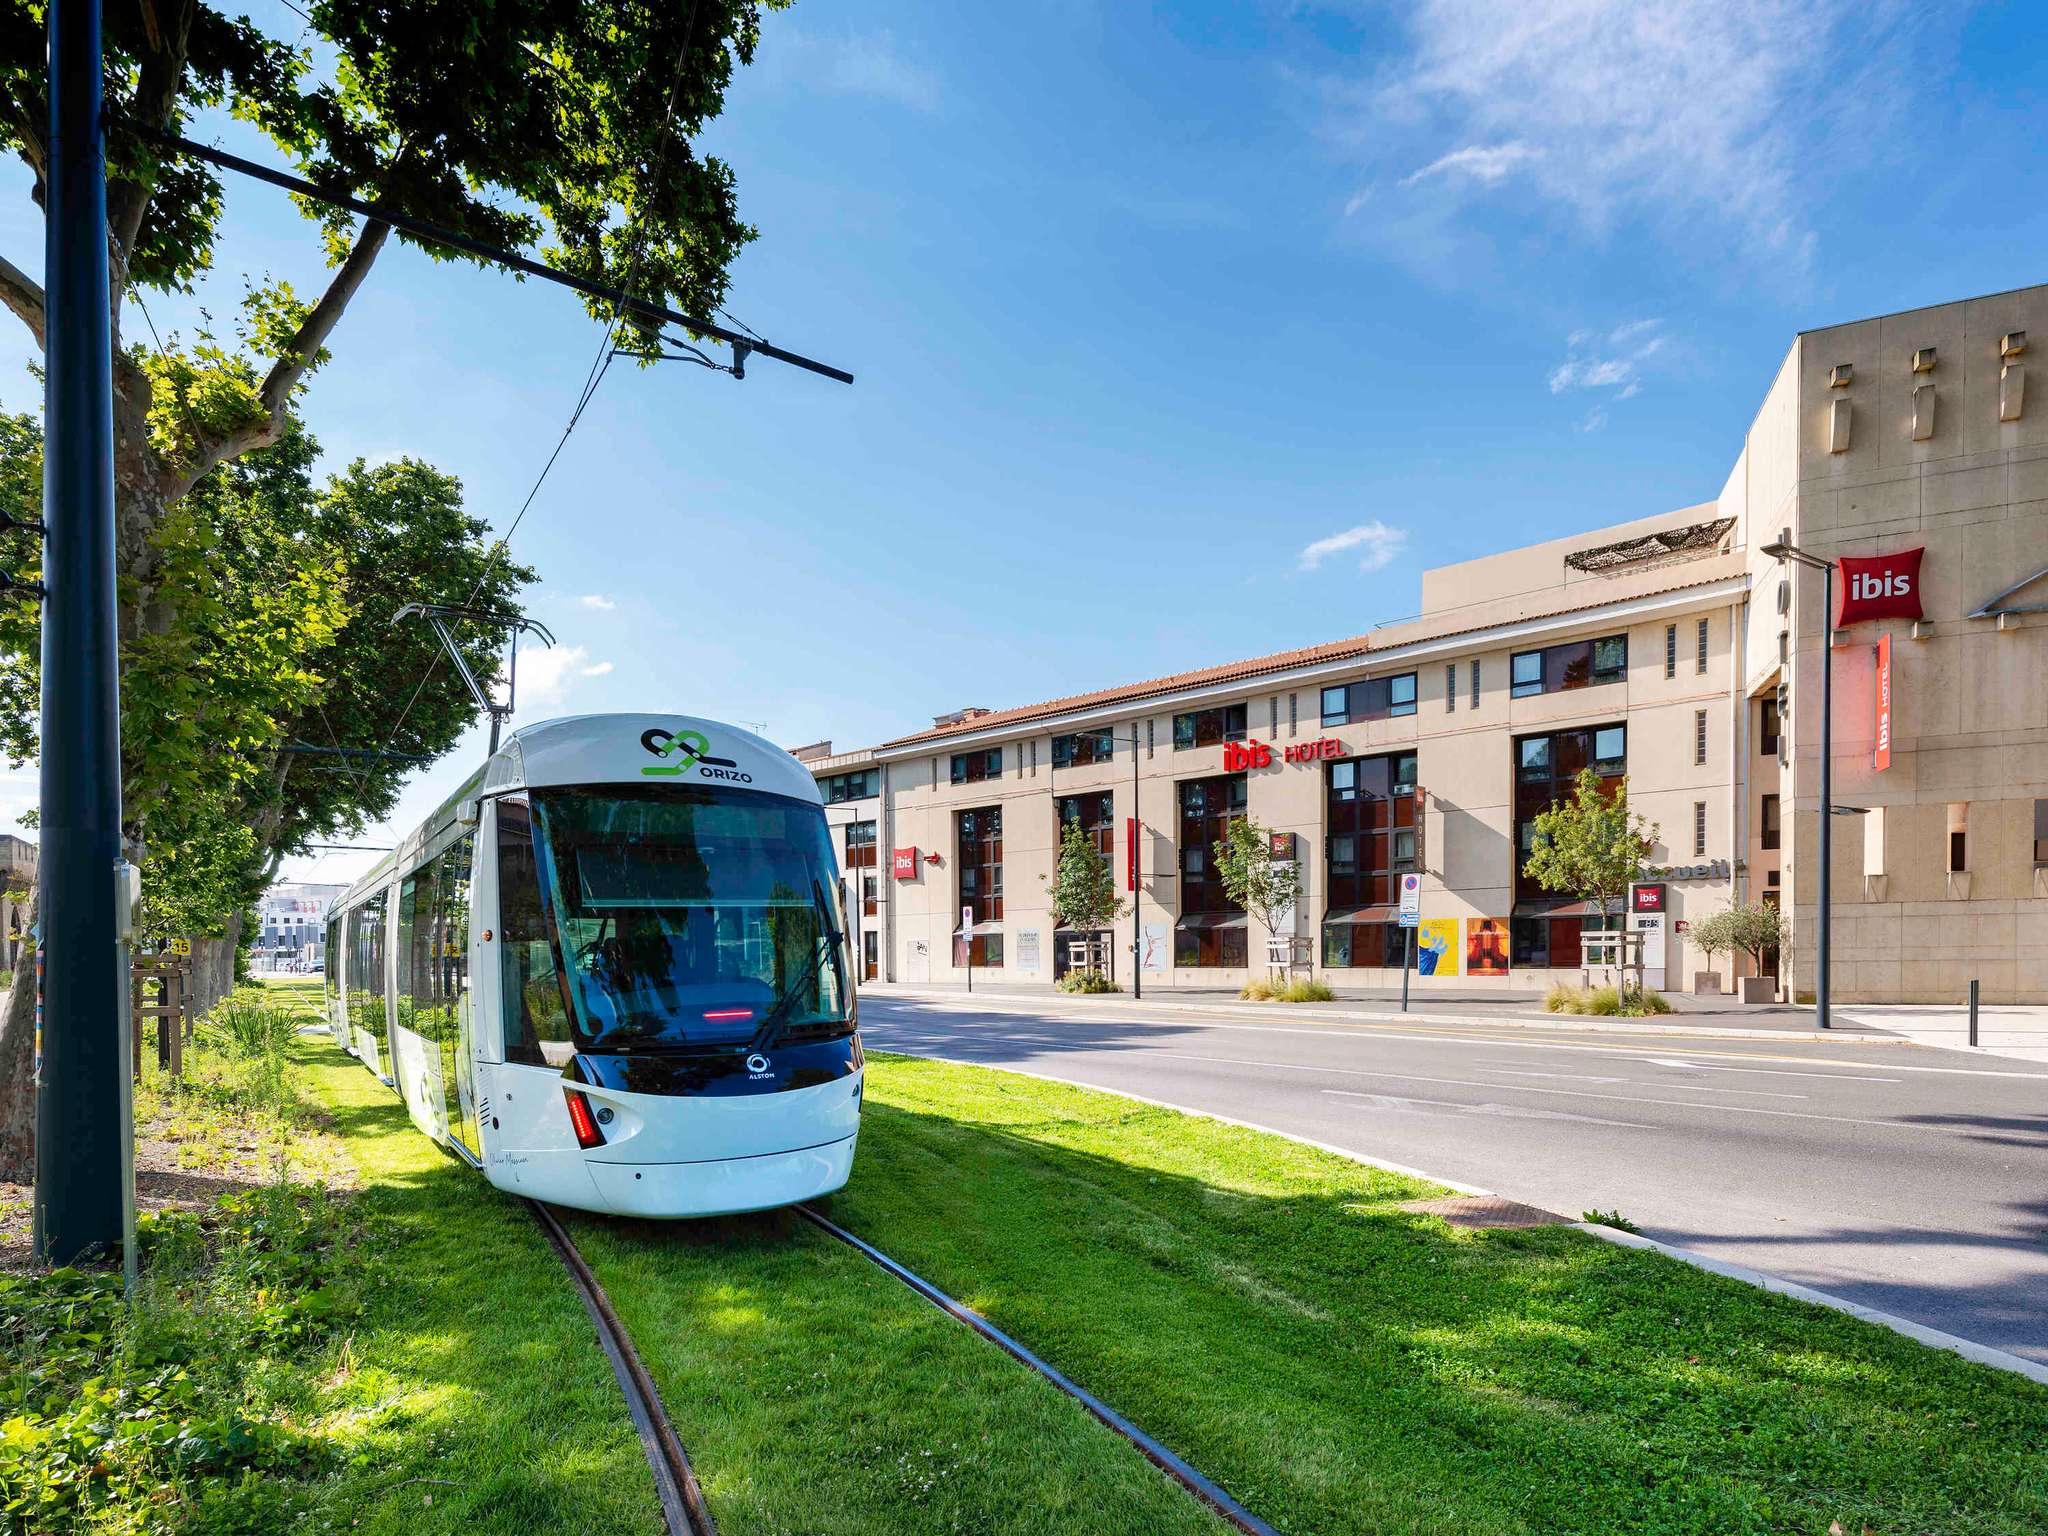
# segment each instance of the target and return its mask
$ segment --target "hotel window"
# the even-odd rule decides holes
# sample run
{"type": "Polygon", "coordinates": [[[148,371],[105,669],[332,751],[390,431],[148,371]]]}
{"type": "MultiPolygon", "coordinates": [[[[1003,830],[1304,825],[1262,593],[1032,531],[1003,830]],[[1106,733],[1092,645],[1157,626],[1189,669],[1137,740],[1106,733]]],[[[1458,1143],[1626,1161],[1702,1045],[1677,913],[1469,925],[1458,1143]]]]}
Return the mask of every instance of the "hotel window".
{"type": "Polygon", "coordinates": [[[844,830],[845,866],[848,870],[875,867],[877,860],[877,824],[873,821],[848,823],[844,830]]]}
{"type": "Polygon", "coordinates": [[[1703,709],[1695,711],[1695,765],[1705,765],[1707,761],[1707,752],[1708,712],[1703,709]]]}
{"type": "Polygon", "coordinates": [[[1112,761],[1114,753],[1115,736],[1110,728],[1055,736],[1051,745],[1052,765],[1056,770],[1112,761]]]}
{"type": "MultiPolygon", "coordinates": [[[[987,807],[956,813],[957,855],[961,906],[968,910],[976,929],[1000,923],[1003,917],[1003,828],[1001,807],[987,807]]],[[[971,938],[973,965],[977,968],[995,968],[1003,966],[1003,934],[975,932],[971,938]]],[[[968,957],[960,940],[955,938],[956,964],[967,964],[968,957]]]]}
{"type": "Polygon", "coordinates": [[[1565,644],[1514,654],[1511,663],[1511,693],[1516,698],[1620,681],[1625,677],[1627,666],[1627,639],[1625,634],[1565,644]]]}
{"type": "Polygon", "coordinates": [[[1968,822],[1969,804],[1965,803],[1950,803],[1948,807],[1948,870],[1953,873],[1968,872],[1968,822]]]}
{"type": "Polygon", "coordinates": [[[1247,805],[1246,776],[1237,774],[1183,782],[1178,785],[1181,913],[1175,934],[1174,966],[1190,968],[1244,968],[1247,962],[1247,923],[1242,907],[1228,899],[1215,864],[1214,845],[1223,839],[1232,820],[1244,817],[1247,805]]]}
{"type": "Polygon", "coordinates": [[[1709,649],[1709,619],[1702,618],[1697,622],[1696,672],[1702,676],[1708,671],[1709,649]]]}
{"type": "Polygon", "coordinates": [[[987,750],[953,755],[951,759],[951,781],[956,784],[981,782],[1000,778],[1002,773],[1002,749],[992,748],[987,750]]]}
{"type": "Polygon", "coordinates": [[[1778,756],[1780,749],[1780,715],[1777,692],[1773,691],[1761,696],[1759,700],[1758,735],[1758,756],[1778,756]]]}
{"type": "Polygon", "coordinates": [[[1777,850],[1780,846],[1780,797],[1774,793],[1761,796],[1759,820],[1759,845],[1762,850],[1777,850]]]}
{"type": "Polygon", "coordinates": [[[1707,851],[1707,802],[1697,800],[1694,804],[1694,857],[1704,857],[1707,851]]]}
{"type": "Polygon", "coordinates": [[[1416,869],[1416,753],[1409,752],[1331,762],[1326,771],[1326,827],[1327,911],[1321,939],[1325,966],[1379,967],[1403,964],[1402,936],[1398,924],[1398,875],[1416,869]]]}
{"type": "Polygon", "coordinates": [[[1055,801],[1057,837],[1063,841],[1065,826],[1070,823],[1078,824],[1107,861],[1112,860],[1114,852],[1113,795],[1108,792],[1094,794],[1060,797],[1055,801]]]}
{"type": "Polygon", "coordinates": [[[1415,715],[1418,677],[1411,672],[1366,680],[1348,685],[1324,688],[1321,693],[1321,723],[1325,727],[1415,715]]]}
{"type": "Polygon", "coordinates": [[[1544,889],[1526,873],[1526,862],[1535,845],[1535,818],[1571,793],[1579,771],[1590,766],[1607,793],[1619,785],[1626,773],[1626,727],[1616,724],[1517,738],[1513,745],[1516,778],[1514,908],[1511,926],[1514,965],[1576,968],[1581,964],[1580,931],[1620,926],[1620,915],[1585,914],[1568,898],[1544,889]]]}
{"type": "Polygon", "coordinates": [[[1481,683],[1481,662],[1475,658],[1470,665],[1471,681],[1470,707],[1476,710],[1480,705],[1481,683]]]}
{"type": "Polygon", "coordinates": [[[1221,744],[1227,740],[1243,737],[1247,731],[1247,710],[1244,703],[1177,714],[1174,718],[1174,750],[1182,750],[1221,744]]]}
{"type": "Polygon", "coordinates": [[[1675,679],[1676,671],[1677,645],[1677,624],[1668,624],[1666,628],[1664,676],[1668,679],[1675,679]]]}
{"type": "Polygon", "coordinates": [[[818,780],[821,796],[827,804],[835,804],[879,796],[879,768],[868,769],[824,776],[818,780]]]}
{"type": "Polygon", "coordinates": [[[2036,799],[2033,803],[2033,861],[2036,866],[2048,866],[2048,799],[2036,799]]]}
{"type": "Polygon", "coordinates": [[[1445,686],[1446,712],[1454,712],[1457,704],[1457,666],[1454,662],[1446,665],[1446,681],[1445,686]]]}
{"type": "Polygon", "coordinates": [[[869,875],[862,877],[863,914],[867,916],[878,915],[878,882],[877,877],[869,875]]]}

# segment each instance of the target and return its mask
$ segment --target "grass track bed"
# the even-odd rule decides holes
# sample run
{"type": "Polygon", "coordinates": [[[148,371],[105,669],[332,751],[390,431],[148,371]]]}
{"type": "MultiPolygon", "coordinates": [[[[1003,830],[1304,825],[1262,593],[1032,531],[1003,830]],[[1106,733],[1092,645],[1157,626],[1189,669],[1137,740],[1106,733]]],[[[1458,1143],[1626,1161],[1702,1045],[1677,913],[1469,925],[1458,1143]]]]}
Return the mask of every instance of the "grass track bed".
{"type": "Polygon", "coordinates": [[[1174,1447],[1274,1524],[1300,1532],[1825,1532],[1830,1522],[1885,1533],[2036,1533],[2048,1528],[2048,1389],[1958,1360],[1868,1325],[1566,1230],[1460,1232],[1394,1204],[1443,1191],[1268,1135],[1011,1074],[871,1054],[868,1106],[854,1179],[829,1214],[984,1314],[1174,1447]]]}

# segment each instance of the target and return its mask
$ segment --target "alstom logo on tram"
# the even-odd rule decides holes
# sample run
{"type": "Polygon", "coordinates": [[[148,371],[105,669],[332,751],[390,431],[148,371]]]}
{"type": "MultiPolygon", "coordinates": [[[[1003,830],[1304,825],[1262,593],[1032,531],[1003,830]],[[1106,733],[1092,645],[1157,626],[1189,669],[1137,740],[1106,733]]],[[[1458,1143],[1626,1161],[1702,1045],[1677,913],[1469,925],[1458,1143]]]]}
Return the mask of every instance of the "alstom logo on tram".
{"type": "Polygon", "coordinates": [[[734,727],[681,716],[588,716],[519,730],[455,794],[340,900],[329,918],[326,1005],[336,1037],[399,1094],[418,1126],[510,1192],[569,1206],[651,1218],[720,1214],[792,1204],[842,1187],[856,1150],[863,1075],[850,962],[837,896],[837,870],[815,779],[780,748],[734,727]]]}

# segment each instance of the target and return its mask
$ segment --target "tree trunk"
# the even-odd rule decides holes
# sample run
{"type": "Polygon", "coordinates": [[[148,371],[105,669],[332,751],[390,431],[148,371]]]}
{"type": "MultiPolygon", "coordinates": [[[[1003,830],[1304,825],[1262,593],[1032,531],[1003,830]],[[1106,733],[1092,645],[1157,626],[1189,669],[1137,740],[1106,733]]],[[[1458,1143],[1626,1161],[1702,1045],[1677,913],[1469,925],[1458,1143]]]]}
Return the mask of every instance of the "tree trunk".
{"type": "Polygon", "coordinates": [[[187,1007],[194,1017],[203,1016],[227,996],[234,986],[234,962],[243,919],[240,913],[230,916],[224,937],[193,939],[188,976],[187,1007]]]}
{"type": "MultiPolygon", "coordinates": [[[[0,1180],[21,1183],[34,1181],[35,1103],[34,1061],[36,948],[32,943],[24,943],[11,989],[0,1012],[0,1180]]],[[[25,931],[36,919],[37,890],[32,887],[23,904],[20,920],[25,931]]]]}

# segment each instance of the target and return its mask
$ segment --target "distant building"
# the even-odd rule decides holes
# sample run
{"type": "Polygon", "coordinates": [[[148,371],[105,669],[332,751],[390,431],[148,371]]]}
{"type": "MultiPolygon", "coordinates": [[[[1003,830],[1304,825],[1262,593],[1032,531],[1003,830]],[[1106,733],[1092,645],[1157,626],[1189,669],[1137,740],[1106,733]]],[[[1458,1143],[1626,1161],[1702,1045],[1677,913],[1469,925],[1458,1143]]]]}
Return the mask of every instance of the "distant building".
{"type": "Polygon", "coordinates": [[[281,960],[303,960],[318,964],[324,961],[326,908],[348,888],[340,884],[281,883],[270,888],[259,905],[259,929],[254,945],[257,952],[281,960]]]}
{"type": "Polygon", "coordinates": [[[13,834],[0,834],[0,952],[4,952],[7,968],[12,969],[16,963],[26,936],[20,930],[25,920],[25,898],[35,879],[38,853],[37,845],[13,834]]]}

